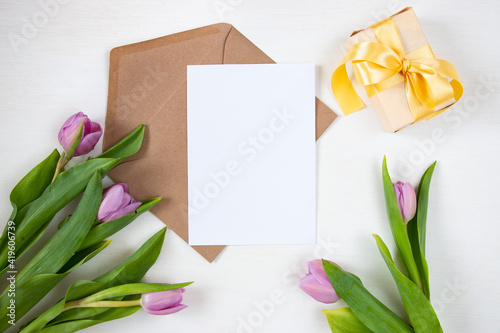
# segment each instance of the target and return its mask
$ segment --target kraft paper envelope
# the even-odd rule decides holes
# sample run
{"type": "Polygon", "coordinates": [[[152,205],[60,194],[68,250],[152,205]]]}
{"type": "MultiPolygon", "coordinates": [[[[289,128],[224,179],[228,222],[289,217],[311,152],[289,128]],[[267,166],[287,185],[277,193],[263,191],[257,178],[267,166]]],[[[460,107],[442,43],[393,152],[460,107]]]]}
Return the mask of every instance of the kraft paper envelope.
{"type": "MultiPolygon", "coordinates": [[[[108,173],[114,181],[128,183],[132,196],[139,200],[160,196],[164,198],[150,211],[187,242],[188,235],[187,149],[186,118],[186,81],[187,65],[273,63],[275,62],[231,25],[222,23],[212,25],[130,45],[114,48],[110,55],[110,72],[107,115],[103,149],[107,149],[120,140],[140,124],[147,124],[145,138],[141,150],[127,161],[108,173]]],[[[316,97],[316,139],[320,137],[323,133],[336,118],[336,114],[316,97]]],[[[193,246],[203,257],[212,262],[225,246],[193,246]]]]}

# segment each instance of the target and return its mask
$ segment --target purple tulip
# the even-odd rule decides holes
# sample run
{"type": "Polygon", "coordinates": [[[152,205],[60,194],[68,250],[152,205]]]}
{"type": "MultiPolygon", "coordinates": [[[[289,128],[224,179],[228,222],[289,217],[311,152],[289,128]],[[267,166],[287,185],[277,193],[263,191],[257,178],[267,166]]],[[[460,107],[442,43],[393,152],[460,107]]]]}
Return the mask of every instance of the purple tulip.
{"type": "Polygon", "coordinates": [[[141,299],[141,304],[144,310],[150,314],[159,315],[165,315],[174,313],[180,311],[188,306],[181,304],[182,300],[182,294],[185,290],[184,287],[179,289],[148,293],[142,294],[141,299]]]}
{"type": "Polygon", "coordinates": [[[301,279],[299,283],[299,287],[305,292],[316,300],[320,302],[328,304],[337,302],[340,298],[335,291],[330,282],[324,270],[322,260],[310,260],[308,264],[309,269],[309,273],[305,277],[301,279]]]}
{"type": "Polygon", "coordinates": [[[404,221],[404,222],[408,222],[415,216],[417,205],[417,201],[416,194],[414,189],[410,183],[404,183],[400,181],[393,184],[395,193],[397,199],[399,210],[404,221]]]}
{"type": "Polygon", "coordinates": [[[142,204],[131,197],[129,193],[129,189],[127,185],[123,183],[118,183],[105,189],[104,190],[101,204],[98,211],[97,219],[103,222],[107,222],[133,212],[142,204]]]}
{"type": "Polygon", "coordinates": [[[78,112],[66,120],[59,132],[58,137],[60,144],[67,153],[71,147],[71,146],[74,141],[80,125],[83,121],[82,135],[81,140],[73,155],[74,157],[87,154],[94,149],[102,134],[102,129],[99,124],[91,121],[88,116],[81,112],[78,112]]]}

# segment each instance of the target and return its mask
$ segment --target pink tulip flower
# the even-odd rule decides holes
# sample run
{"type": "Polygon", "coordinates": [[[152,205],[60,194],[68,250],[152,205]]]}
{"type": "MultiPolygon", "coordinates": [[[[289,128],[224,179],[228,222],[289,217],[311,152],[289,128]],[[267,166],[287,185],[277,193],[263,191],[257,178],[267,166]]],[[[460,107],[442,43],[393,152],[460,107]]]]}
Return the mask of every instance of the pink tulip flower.
{"type": "Polygon", "coordinates": [[[337,302],[340,298],[335,291],[330,282],[325,272],[323,267],[322,260],[317,259],[309,261],[308,265],[309,269],[309,273],[305,277],[301,279],[299,283],[299,287],[305,292],[316,300],[320,302],[328,304],[337,302]]]}
{"type": "Polygon", "coordinates": [[[127,185],[123,183],[118,183],[105,189],[104,188],[101,204],[98,211],[97,219],[103,222],[107,222],[133,212],[141,205],[141,202],[136,201],[129,193],[129,189],[127,185]]]}
{"type": "Polygon", "coordinates": [[[417,202],[416,193],[413,187],[410,183],[404,183],[400,181],[393,184],[395,193],[397,199],[399,210],[404,221],[407,222],[411,220],[415,215],[417,206],[417,202]]]}
{"type": "Polygon", "coordinates": [[[179,289],[171,290],[148,293],[142,294],[141,299],[141,304],[144,310],[149,313],[156,315],[165,315],[174,313],[180,311],[188,306],[181,304],[182,300],[182,293],[186,290],[183,288],[179,289]]]}
{"type": "Polygon", "coordinates": [[[61,145],[66,152],[68,152],[75,139],[80,125],[83,121],[82,135],[81,140],[76,149],[73,155],[74,157],[87,154],[94,149],[102,134],[102,129],[99,124],[91,121],[88,116],[81,112],[78,112],[66,120],[58,134],[58,138],[61,145]]]}

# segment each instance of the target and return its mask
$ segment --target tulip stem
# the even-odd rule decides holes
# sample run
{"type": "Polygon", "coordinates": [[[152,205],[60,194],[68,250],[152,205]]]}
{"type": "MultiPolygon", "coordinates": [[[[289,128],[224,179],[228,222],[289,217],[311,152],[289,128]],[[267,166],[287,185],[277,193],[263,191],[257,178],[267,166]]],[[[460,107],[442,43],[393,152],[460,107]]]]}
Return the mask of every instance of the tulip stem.
{"type": "Polygon", "coordinates": [[[64,307],[64,311],[75,308],[82,308],[95,307],[93,308],[102,307],[122,307],[141,306],[141,301],[139,298],[138,300],[124,301],[100,301],[87,303],[83,302],[80,300],[67,303],[64,307]]]}
{"type": "Polygon", "coordinates": [[[58,161],[54,175],[52,181],[53,182],[62,170],[64,167],[69,161],[69,160],[66,155],[66,152],[63,152],[60,157],[58,161]]]}

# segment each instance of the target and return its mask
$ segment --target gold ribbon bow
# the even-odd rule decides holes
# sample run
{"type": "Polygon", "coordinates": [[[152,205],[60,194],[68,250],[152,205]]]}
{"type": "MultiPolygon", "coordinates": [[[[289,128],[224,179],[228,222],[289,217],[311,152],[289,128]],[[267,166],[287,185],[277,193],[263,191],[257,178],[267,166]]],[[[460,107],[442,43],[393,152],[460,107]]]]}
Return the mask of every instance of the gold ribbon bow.
{"type": "Polygon", "coordinates": [[[376,24],[372,27],[379,42],[361,42],[353,46],[346,54],[341,64],[334,72],[332,76],[332,88],[338,102],[343,111],[347,115],[364,107],[363,103],[354,88],[347,74],[345,63],[351,62],[356,83],[364,86],[369,97],[404,81],[407,98],[409,107],[415,121],[425,118],[429,119],[450,107],[454,103],[436,113],[436,108],[454,98],[456,103],[464,93],[457,71],[451,63],[441,59],[436,59],[429,45],[425,46],[405,55],[397,27],[393,20],[389,18],[376,24]]]}

